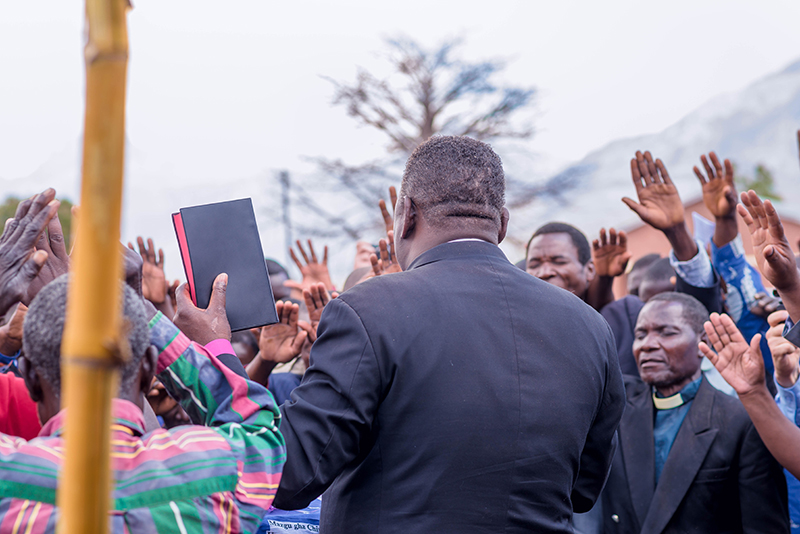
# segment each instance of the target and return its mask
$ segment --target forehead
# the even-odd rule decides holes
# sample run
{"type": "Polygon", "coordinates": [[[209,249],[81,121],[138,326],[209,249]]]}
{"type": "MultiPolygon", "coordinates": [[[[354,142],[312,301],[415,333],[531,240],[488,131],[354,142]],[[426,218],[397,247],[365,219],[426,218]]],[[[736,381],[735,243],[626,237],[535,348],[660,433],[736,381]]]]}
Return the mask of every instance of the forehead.
{"type": "Polygon", "coordinates": [[[565,233],[551,233],[537,236],[531,241],[528,253],[528,258],[544,256],[561,256],[568,257],[577,261],[578,259],[578,251],[569,234],[565,233]]]}
{"type": "Polygon", "coordinates": [[[654,301],[656,302],[650,302],[643,307],[639,314],[636,325],[637,328],[648,327],[674,326],[680,328],[690,328],[683,315],[683,306],[676,302],[654,301]]]}

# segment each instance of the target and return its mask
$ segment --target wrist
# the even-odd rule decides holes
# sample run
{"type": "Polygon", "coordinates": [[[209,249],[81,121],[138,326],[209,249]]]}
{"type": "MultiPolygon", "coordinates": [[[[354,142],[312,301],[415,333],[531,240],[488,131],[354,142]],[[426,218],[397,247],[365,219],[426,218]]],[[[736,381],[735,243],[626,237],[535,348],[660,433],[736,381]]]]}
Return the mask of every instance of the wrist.
{"type": "Polygon", "coordinates": [[[17,343],[7,340],[2,340],[0,343],[0,354],[9,357],[13,357],[17,355],[20,351],[22,345],[21,341],[17,343]]]}
{"type": "Polygon", "coordinates": [[[697,244],[688,232],[685,221],[677,225],[663,229],[662,230],[670,243],[678,261],[687,261],[693,258],[699,252],[697,244]]]}
{"type": "Polygon", "coordinates": [[[740,401],[745,404],[764,402],[775,402],[771,394],[767,388],[765,382],[756,385],[752,385],[747,391],[737,391],[740,401]]]}

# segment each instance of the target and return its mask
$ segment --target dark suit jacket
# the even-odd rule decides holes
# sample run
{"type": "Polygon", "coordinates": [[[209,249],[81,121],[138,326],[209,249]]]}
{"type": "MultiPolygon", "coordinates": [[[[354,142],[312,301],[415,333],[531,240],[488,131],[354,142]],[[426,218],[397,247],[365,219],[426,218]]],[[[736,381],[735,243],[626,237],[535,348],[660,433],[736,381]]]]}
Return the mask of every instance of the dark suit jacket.
{"type": "Polygon", "coordinates": [[[704,379],[674,442],[657,487],[655,483],[655,453],[653,432],[654,412],[651,389],[639,380],[625,376],[628,401],[619,430],[620,444],[603,497],[604,529],[605,534],[642,534],[789,533],[785,479],[781,468],[766,449],[739,400],[719,392],[704,379]]]}
{"type": "Polygon", "coordinates": [[[446,243],[421,254],[405,272],[377,277],[353,288],[326,306],[311,355],[311,366],[283,409],[281,429],[287,444],[287,461],[274,506],[291,509],[303,507],[324,490],[320,530],[326,533],[384,533],[511,532],[567,533],[573,509],[587,511],[599,496],[615,450],[614,436],[624,405],[624,391],[612,334],[602,317],[573,295],[528,275],[509,262],[499,248],[483,241],[446,243]]]}

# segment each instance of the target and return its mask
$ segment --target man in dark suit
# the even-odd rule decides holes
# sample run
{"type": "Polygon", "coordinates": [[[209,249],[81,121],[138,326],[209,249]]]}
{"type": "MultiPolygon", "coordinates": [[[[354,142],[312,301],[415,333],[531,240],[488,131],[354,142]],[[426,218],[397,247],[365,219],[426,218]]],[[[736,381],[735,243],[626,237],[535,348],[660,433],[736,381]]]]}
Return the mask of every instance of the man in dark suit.
{"type": "Polygon", "coordinates": [[[652,298],[641,311],[636,326],[633,350],[642,380],[626,377],[627,404],[619,430],[620,444],[603,497],[604,532],[632,534],[701,533],[789,533],[785,480],[780,467],[766,449],[739,400],[728,396],[713,388],[701,375],[699,342],[705,339],[703,325],[708,316],[706,309],[695,298],[679,293],[662,293],[652,298]]]}
{"type": "Polygon", "coordinates": [[[406,165],[395,218],[395,252],[403,272],[381,276],[359,284],[326,306],[311,354],[311,366],[283,409],[281,429],[287,444],[287,462],[274,505],[279,508],[300,509],[324,491],[320,529],[326,533],[569,533],[572,510],[586,511],[594,504],[605,481],[615,447],[614,436],[624,404],[624,393],[612,333],[598,314],[574,296],[530,276],[509,262],[497,245],[505,236],[509,214],[504,207],[504,176],[501,161],[488,145],[465,137],[434,137],[417,148],[406,165]]]}

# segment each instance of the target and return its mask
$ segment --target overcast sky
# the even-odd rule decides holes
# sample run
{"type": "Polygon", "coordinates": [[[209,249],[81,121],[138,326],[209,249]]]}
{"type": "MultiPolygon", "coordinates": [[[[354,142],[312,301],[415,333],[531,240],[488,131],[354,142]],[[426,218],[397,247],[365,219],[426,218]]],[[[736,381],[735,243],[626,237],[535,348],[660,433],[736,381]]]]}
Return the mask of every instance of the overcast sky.
{"type": "MultiPolygon", "coordinates": [[[[340,108],[331,107],[332,86],[320,76],[351,80],[358,65],[381,71],[382,38],[405,34],[431,47],[450,37],[464,36],[463,56],[469,59],[505,58],[511,62],[500,81],[539,88],[537,134],[527,145],[536,156],[530,173],[545,173],[619,137],[660,131],[717,94],[736,90],[800,57],[800,3],[795,0],[641,2],[614,0],[600,2],[548,1],[441,2],[299,1],[236,0],[229,2],[198,0],[137,0],[129,18],[131,49],[128,101],[128,137],[133,149],[177,184],[248,177],[273,168],[309,169],[302,157],[321,155],[357,162],[379,155],[385,145],[384,138],[354,124],[340,108]]],[[[41,0],[34,2],[0,2],[0,178],[23,178],[81,137],[84,76],[82,54],[83,3],[77,0],[41,0]]]]}

